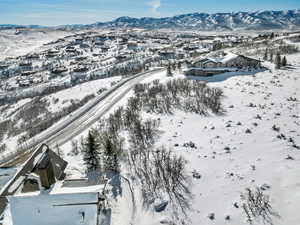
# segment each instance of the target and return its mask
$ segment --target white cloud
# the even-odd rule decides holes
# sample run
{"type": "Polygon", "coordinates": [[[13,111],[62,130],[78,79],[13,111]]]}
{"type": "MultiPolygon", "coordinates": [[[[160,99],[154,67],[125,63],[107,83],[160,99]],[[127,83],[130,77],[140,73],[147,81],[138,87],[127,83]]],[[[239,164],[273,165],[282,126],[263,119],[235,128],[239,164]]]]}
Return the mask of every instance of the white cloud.
{"type": "Polygon", "coordinates": [[[154,13],[156,13],[158,9],[159,7],[160,9],[161,4],[161,0],[154,0],[150,2],[148,2],[149,7],[150,5],[151,7],[151,11],[154,13]]]}

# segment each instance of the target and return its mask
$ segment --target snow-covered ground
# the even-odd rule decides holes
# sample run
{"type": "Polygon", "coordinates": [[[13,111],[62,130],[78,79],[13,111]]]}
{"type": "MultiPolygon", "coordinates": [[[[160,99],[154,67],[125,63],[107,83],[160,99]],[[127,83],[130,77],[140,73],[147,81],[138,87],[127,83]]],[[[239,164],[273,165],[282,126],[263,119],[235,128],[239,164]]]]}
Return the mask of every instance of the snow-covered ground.
{"type": "MultiPolygon", "coordinates": [[[[300,70],[300,55],[290,55],[287,61],[294,66],[285,69],[260,72],[254,75],[226,77],[220,81],[209,83],[210,86],[223,88],[225,98],[223,104],[226,113],[221,116],[211,115],[207,117],[178,111],[171,115],[144,115],[154,117],[160,117],[162,123],[160,128],[163,132],[156,146],[163,145],[173,148],[176,153],[183,156],[188,162],[187,169],[190,176],[194,170],[201,175],[200,179],[193,178],[190,188],[193,196],[192,206],[185,221],[194,224],[247,224],[246,217],[241,208],[242,204],[240,194],[245,192],[245,188],[258,186],[267,189],[265,193],[269,195],[273,209],[279,214],[281,218],[274,218],[274,224],[294,225],[300,223],[300,217],[297,213],[300,204],[298,200],[300,196],[300,191],[298,179],[300,171],[299,160],[300,160],[299,151],[287,139],[292,138],[296,145],[300,145],[300,110],[299,106],[300,70]],[[190,141],[194,142],[198,148],[183,147],[183,144],[190,141]],[[214,221],[207,218],[212,212],[215,216],[214,221]],[[272,130],[273,125],[280,128],[279,132],[272,130]],[[288,101],[291,97],[298,101],[288,101]]],[[[132,221],[143,225],[158,224],[169,219],[168,211],[160,213],[143,209],[141,203],[141,196],[138,187],[134,187],[136,205],[134,221],[132,218],[132,212],[133,208],[129,191],[125,192],[112,202],[112,219],[111,224],[117,224],[121,221],[132,221]]],[[[83,174],[83,163],[80,155],[75,156],[70,153],[71,146],[70,142],[61,147],[64,152],[64,157],[69,163],[67,170],[69,176],[83,174]]],[[[173,78],[166,77],[165,72],[147,78],[142,82],[150,82],[158,78],[163,82],[173,78]]],[[[107,113],[112,112],[118,107],[126,104],[128,98],[134,94],[131,90],[116,106],[107,113]]],[[[185,78],[180,74],[176,74],[175,78],[185,78]]],[[[76,137],[78,141],[86,132],[76,137]]]]}
{"type": "MultiPolygon", "coordinates": [[[[297,147],[300,143],[300,54],[286,56],[290,66],[276,71],[270,63],[265,64],[271,69],[262,72],[245,74],[239,76],[235,73],[229,73],[212,77],[206,80],[209,86],[221,88],[224,92],[223,106],[225,110],[224,115],[210,115],[206,117],[176,110],[173,115],[156,115],[144,113],[144,117],[160,118],[161,124],[161,135],[156,144],[157,146],[164,145],[172,148],[176,154],[181,155],[187,160],[187,171],[193,180],[190,186],[192,194],[192,205],[184,222],[194,224],[209,224],[222,225],[226,224],[239,225],[247,224],[246,217],[242,208],[241,194],[245,192],[246,188],[262,187],[265,194],[270,196],[272,209],[279,214],[279,218],[274,217],[274,224],[295,225],[300,224],[300,216],[297,212],[300,207],[300,184],[299,180],[300,168],[300,151],[297,147]],[[184,147],[184,143],[191,142],[195,143],[196,148],[184,147]],[[194,171],[200,175],[196,179],[192,176],[194,171]],[[214,213],[214,219],[208,217],[214,213]]],[[[111,200],[112,213],[111,224],[132,224],[147,225],[167,223],[171,218],[168,210],[158,213],[151,208],[147,210],[142,207],[142,197],[138,186],[133,187],[135,205],[132,205],[132,194],[125,181],[122,181],[123,193],[116,198],[111,200]]],[[[100,80],[86,83],[45,97],[50,99],[59,98],[57,106],[51,105],[50,110],[54,113],[60,104],[74,98],[81,99],[85,95],[96,93],[101,87],[100,80]]],[[[68,162],[67,175],[76,177],[84,175],[84,166],[81,154],[75,154],[71,152],[71,140],[61,147],[63,158],[68,162]]],[[[174,78],[185,79],[185,75],[177,74],[172,78],[166,76],[166,72],[162,72],[143,80],[144,83],[159,79],[162,83],[174,78]]],[[[107,114],[111,113],[120,106],[126,105],[128,98],[133,95],[133,91],[129,91],[107,114]]],[[[87,135],[87,130],[73,139],[78,141],[87,135]]],[[[22,100],[16,108],[26,104],[28,100],[22,100]]],[[[108,80],[104,86],[108,85],[112,81],[108,80]]],[[[122,171],[122,175],[128,175],[126,171],[122,171]]],[[[200,79],[194,76],[187,79],[200,79]]]]}
{"type": "Polygon", "coordinates": [[[114,77],[108,78],[91,81],[78,85],[68,89],[57,92],[46,97],[48,100],[55,99],[59,99],[59,101],[55,104],[51,104],[48,109],[52,112],[60,111],[61,109],[62,108],[71,105],[71,100],[81,100],[86,96],[93,94],[97,95],[97,94],[101,93],[101,89],[105,88],[106,89],[110,88],[112,84],[121,80],[123,78],[120,76],[116,76],[114,77]]]}
{"type": "Polygon", "coordinates": [[[227,112],[225,116],[204,118],[194,115],[188,115],[179,112],[172,118],[166,117],[162,119],[163,123],[162,128],[165,132],[159,143],[171,146],[180,145],[174,149],[189,161],[188,168],[191,173],[194,169],[202,175],[200,180],[195,179],[191,188],[194,195],[194,201],[193,210],[189,216],[194,224],[209,223],[208,215],[215,212],[215,224],[223,224],[227,215],[231,216],[232,224],[245,224],[245,216],[240,209],[234,207],[234,202],[240,202],[240,193],[245,191],[247,187],[261,186],[266,184],[271,187],[267,192],[271,197],[273,208],[281,215],[281,219],[274,224],[300,224],[300,218],[295,210],[300,207],[298,198],[300,194],[299,185],[297,180],[300,171],[299,162],[299,150],[295,149],[285,140],[279,139],[275,136],[283,133],[287,138],[291,137],[299,144],[300,140],[299,135],[300,131],[299,120],[292,115],[299,115],[299,103],[287,102],[287,98],[299,95],[299,77],[296,73],[298,83],[293,78],[287,79],[288,74],[281,73],[279,79],[284,87],[268,87],[272,74],[263,73],[253,77],[234,78],[216,85],[224,88],[226,98],[224,102],[227,112]],[[192,141],[196,144],[197,149],[184,148],[182,143],[192,141]],[[273,125],[280,127],[280,132],[276,132],[271,129],[273,125]],[[251,102],[257,106],[253,108],[248,107],[251,102]],[[264,100],[268,93],[273,93],[268,99],[264,100]],[[254,118],[258,115],[262,116],[262,120],[254,118]],[[287,160],[289,155],[295,160],[287,160]],[[247,129],[251,129],[251,133],[246,133],[247,129]],[[253,83],[247,87],[246,82],[253,83]],[[255,87],[256,83],[260,87],[255,87]],[[261,83],[265,82],[266,86],[261,83]],[[262,105],[263,109],[258,106],[262,105]]]}
{"type": "Polygon", "coordinates": [[[47,43],[64,37],[73,33],[69,32],[56,30],[41,29],[39,30],[29,29],[20,30],[12,29],[10,30],[4,30],[0,31],[0,50],[2,54],[0,56],[0,61],[7,57],[12,57],[24,55],[31,52],[38,50],[42,45],[47,43]]]}
{"type": "MultiPolygon", "coordinates": [[[[120,76],[116,76],[114,77],[106,78],[92,81],[88,82],[51,94],[47,95],[40,100],[48,103],[46,107],[47,111],[53,113],[60,112],[66,108],[88,96],[94,95],[96,96],[101,93],[101,90],[110,88],[112,84],[118,82],[123,78],[120,76]]],[[[4,106],[1,106],[0,109],[2,112],[0,116],[1,121],[8,120],[14,121],[16,116],[21,109],[29,105],[33,105],[34,99],[30,98],[26,98],[17,102],[13,104],[8,107],[4,106]]],[[[17,148],[17,140],[22,134],[15,136],[5,136],[3,143],[5,143],[7,148],[8,152],[17,148]]],[[[43,114],[39,115],[43,117],[43,114]]]]}
{"type": "Polygon", "coordinates": [[[224,116],[214,116],[206,117],[178,112],[173,116],[161,116],[163,134],[158,143],[173,147],[177,153],[182,155],[189,161],[188,169],[191,174],[194,170],[201,174],[201,179],[194,179],[191,187],[193,195],[193,207],[188,216],[193,224],[246,224],[246,218],[241,209],[240,194],[245,192],[245,188],[265,185],[271,187],[265,192],[270,195],[272,208],[282,217],[274,220],[274,224],[287,224],[292,225],[300,223],[300,217],[296,210],[300,207],[300,189],[298,180],[300,171],[299,161],[300,157],[299,149],[294,148],[287,140],[280,139],[276,136],[283,134],[287,139],[291,137],[298,146],[300,142],[300,109],[299,105],[300,89],[300,55],[293,55],[288,57],[288,61],[293,65],[294,69],[282,69],[272,73],[268,71],[259,73],[253,76],[232,77],[224,81],[212,83],[209,85],[222,88],[225,96],[224,105],[226,112],[224,116]],[[197,149],[183,147],[184,143],[191,141],[196,144],[197,149]],[[215,219],[211,222],[208,216],[211,212],[215,214],[215,219]],[[289,97],[297,98],[298,102],[286,101],[289,97]],[[280,128],[279,133],[271,129],[273,125],[280,128]],[[230,221],[225,220],[226,215],[230,215],[230,221]],[[238,203],[239,209],[234,206],[234,202],[238,203]],[[247,129],[251,129],[251,133],[246,133],[247,129]],[[261,119],[257,119],[257,115],[261,115],[261,119]],[[178,148],[173,146],[179,144],[178,148]],[[249,107],[252,103],[253,107],[249,107]]]}
{"type": "MultiPolygon", "coordinates": [[[[193,196],[192,207],[187,216],[187,222],[194,224],[247,224],[246,217],[242,209],[241,194],[245,192],[245,188],[264,187],[265,191],[270,197],[273,210],[279,214],[280,218],[274,217],[274,224],[296,225],[300,223],[300,216],[296,213],[299,206],[300,189],[298,180],[300,171],[300,151],[289,142],[289,138],[293,139],[296,146],[300,144],[300,109],[299,105],[300,91],[300,54],[288,56],[288,62],[293,66],[279,70],[273,70],[272,64],[268,64],[271,70],[243,76],[224,75],[226,79],[221,79],[211,80],[210,86],[222,88],[224,92],[223,106],[227,113],[221,116],[211,115],[207,117],[178,111],[171,115],[143,115],[160,118],[162,123],[160,128],[163,132],[156,146],[164,145],[173,148],[176,153],[183,156],[188,162],[187,169],[190,176],[195,171],[201,175],[200,179],[193,178],[190,188],[193,196]],[[198,148],[183,147],[183,144],[190,141],[194,142],[198,148]],[[215,220],[210,220],[208,216],[214,212],[215,220]],[[272,129],[273,125],[280,128],[279,132],[272,129]],[[289,101],[290,97],[298,99],[296,101],[289,101]]],[[[138,212],[135,221],[144,225],[157,224],[161,221],[168,221],[168,213],[157,213],[144,210],[138,205],[138,212]]],[[[75,160],[69,152],[72,146],[68,143],[61,147],[66,150],[66,158],[70,163],[68,169],[70,174],[80,170],[83,165],[79,155],[75,160]]],[[[120,218],[129,215],[130,207],[121,201],[117,208],[120,218]]],[[[147,83],[159,78],[163,82],[173,78],[167,77],[164,72],[142,81],[147,83]]],[[[131,90],[108,114],[120,106],[126,104],[128,98],[134,94],[131,90]]],[[[185,78],[180,74],[176,74],[175,78],[185,78]]],[[[136,187],[136,199],[140,195],[136,187]]],[[[78,135],[78,140],[87,134],[78,135]]]]}

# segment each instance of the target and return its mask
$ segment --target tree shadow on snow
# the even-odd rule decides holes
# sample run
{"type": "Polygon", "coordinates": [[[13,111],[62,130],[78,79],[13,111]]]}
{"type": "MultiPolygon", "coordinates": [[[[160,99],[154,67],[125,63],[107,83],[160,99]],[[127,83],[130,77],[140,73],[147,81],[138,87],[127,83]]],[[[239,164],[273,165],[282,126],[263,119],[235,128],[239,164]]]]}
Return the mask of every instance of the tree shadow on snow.
{"type": "Polygon", "coordinates": [[[111,209],[105,209],[101,211],[99,218],[99,225],[110,225],[111,223],[111,209]]]}
{"type": "Polygon", "coordinates": [[[112,191],[114,199],[115,198],[118,196],[122,196],[122,190],[121,181],[121,177],[119,173],[115,172],[111,172],[113,171],[109,172],[108,171],[107,175],[106,175],[109,180],[109,183],[112,187],[112,191]]]}

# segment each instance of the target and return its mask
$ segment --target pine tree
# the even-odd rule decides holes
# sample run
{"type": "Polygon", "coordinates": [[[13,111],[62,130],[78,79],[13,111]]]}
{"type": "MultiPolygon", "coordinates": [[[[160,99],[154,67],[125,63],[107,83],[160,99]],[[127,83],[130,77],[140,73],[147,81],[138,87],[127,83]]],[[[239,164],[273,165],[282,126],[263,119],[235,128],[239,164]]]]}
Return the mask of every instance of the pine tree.
{"type": "Polygon", "coordinates": [[[270,55],[270,61],[273,62],[273,52],[271,52],[270,55]]]}
{"type": "Polygon", "coordinates": [[[83,148],[84,158],[83,157],[84,162],[87,167],[87,172],[95,171],[96,170],[101,168],[100,158],[99,153],[99,146],[96,141],[95,134],[94,135],[92,131],[89,131],[89,133],[87,139],[83,144],[83,148]]]}
{"type": "Polygon", "coordinates": [[[103,156],[104,169],[107,171],[111,171],[118,172],[119,170],[120,165],[119,164],[119,158],[121,150],[121,146],[122,144],[121,142],[117,140],[113,140],[111,137],[107,136],[105,136],[103,146],[104,147],[103,156]]]}
{"type": "Polygon", "coordinates": [[[175,71],[176,69],[176,63],[173,63],[172,66],[172,70],[175,71]]]}
{"type": "Polygon", "coordinates": [[[263,59],[264,60],[266,61],[268,58],[268,50],[266,48],[263,59]]]}
{"type": "Polygon", "coordinates": [[[105,170],[110,170],[113,166],[113,164],[111,156],[112,156],[114,151],[113,150],[113,145],[110,139],[107,137],[106,139],[105,137],[104,143],[105,141],[104,146],[104,155],[103,159],[104,167],[105,170]]]}
{"type": "Polygon", "coordinates": [[[178,62],[177,67],[180,72],[181,70],[181,62],[178,62]]]}
{"type": "Polygon", "coordinates": [[[275,60],[275,67],[276,69],[280,69],[281,65],[281,57],[279,53],[279,51],[276,55],[275,60]]]}
{"type": "Polygon", "coordinates": [[[285,55],[282,59],[281,65],[284,67],[288,64],[287,63],[286,57],[285,55]]]}
{"type": "Polygon", "coordinates": [[[167,68],[167,76],[172,76],[173,74],[172,75],[171,65],[169,64],[167,68]]]}

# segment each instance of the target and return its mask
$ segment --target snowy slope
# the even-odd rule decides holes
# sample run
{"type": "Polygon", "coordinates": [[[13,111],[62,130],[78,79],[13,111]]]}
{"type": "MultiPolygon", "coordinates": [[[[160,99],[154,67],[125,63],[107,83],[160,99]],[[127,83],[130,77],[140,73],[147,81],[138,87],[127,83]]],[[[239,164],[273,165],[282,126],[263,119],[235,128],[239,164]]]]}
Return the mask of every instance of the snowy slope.
{"type": "MultiPolygon", "coordinates": [[[[299,151],[287,139],[292,138],[295,144],[299,146],[300,140],[299,99],[300,75],[300,54],[288,56],[288,60],[293,66],[286,69],[261,72],[254,75],[228,77],[220,81],[208,83],[211,86],[223,88],[225,97],[223,104],[226,113],[222,116],[213,115],[206,117],[177,111],[172,115],[156,115],[145,113],[145,117],[159,117],[162,122],[160,129],[162,133],[156,145],[163,145],[173,148],[176,153],[183,156],[188,162],[187,167],[188,173],[192,178],[193,170],[200,174],[200,179],[193,178],[190,188],[193,196],[192,206],[184,223],[197,224],[214,224],[218,225],[229,224],[238,225],[247,224],[246,217],[241,207],[242,203],[240,196],[248,187],[263,187],[265,191],[270,197],[273,210],[279,214],[280,218],[274,218],[274,224],[296,225],[300,223],[300,217],[296,210],[300,207],[300,190],[298,181],[300,170],[299,162],[300,158],[299,151]],[[183,144],[190,141],[194,142],[197,148],[184,147],[183,144]],[[214,221],[207,217],[214,212],[214,221]],[[273,125],[280,128],[278,132],[272,129],[273,125]],[[291,97],[298,101],[287,100],[291,97]],[[252,132],[245,132],[248,128],[252,132]]],[[[169,209],[159,213],[155,212],[152,207],[148,209],[143,208],[140,187],[134,184],[134,180],[130,179],[131,187],[122,179],[122,194],[110,199],[111,213],[111,224],[130,224],[151,225],[165,223],[172,220],[169,209]]],[[[80,154],[76,156],[70,154],[70,142],[61,147],[64,151],[64,157],[70,163],[68,167],[68,175],[76,175],[76,171],[84,171],[80,154]]],[[[142,81],[147,83],[159,78],[163,82],[173,78],[167,77],[164,72],[142,81]]],[[[129,92],[114,108],[125,104],[133,92],[129,92]]],[[[177,73],[174,78],[185,79],[183,75],[177,73]]],[[[125,171],[121,172],[129,178],[130,174],[125,171]]],[[[260,221],[255,224],[264,224],[260,221]]]]}
{"type": "Polygon", "coordinates": [[[83,26],[84,27],[132,27],[153,29],[162,28],[180,28],[187,29],[210,30],[214,31],[217,30],[250,30],[277,29],[292,29],[299,28],[300,24],[300,10],[288,10],[286,11],[267,11],[245,12],[223,13],[208,14],[206,13],[193,13],[180,15],[172,17],[160,18],[141,18],[121,17],[113,21],[104,23],[99,23],[83,26]]]}
{"type": "Polygon", "coordinates": [[[240,195],[248,187],[262,186],[271,187],[265,192],[270,195],[273,208],[281,216],[280,220],[275,220],[275,224],[287,224],[292,225],[300,223],[300,217],[296,209],[300,207],[299,203],[300,191],[298,179],[300,171],[299,165],[300,155],[299,150],[295,148],[286,140],[276,138],[282,134],[287,138],[291,137],[299,146],[300,142],[300,122],[299,118],[300,112],[299,102],[300,92],[300,55],[288,56],[293,65],[297,64],[294,69],[279,70],[272,73],[268,72],[259,73],[254,76],[233,77],[224,81],[209,84],[222,88],[226,97],[224,101],[224,106],[227,112],[224,116],[219,117],[213,116],[205,118],[200,116],[178,112],[172,117],[165,116],[161,117],[163,134],[159,142],[163,144],[174,148],[177,153],[182,155],[189,161],[188,168],[191,174],[194,170],[201,174],[201,179],[194,179],[192,187],[193,199],[193,209],[189,214],[192,224],[247,224],[241,209],[233,206],[236,201],[241,208],[240,195]],[[196,143],[197,149],[182,147],[183,143],[190,141],[196,143]],[[211,222],[208,216],[211,212],[215,214],[215,220],[211,222]],[[273,124],[280,128],[279,133],[272,130],[273,124]],[[298,102],[286,101],[291,97],[297,98],[298,102]],[[256,119],[257,115],[261,115],[262,119],[256,119]],[[232,219],[225,221],[227,215],[232,219]],[[251,129],[251,133],[246,133],[247,129],[251,129]],[[250,102],[256,107],[249,107],[250,102]],[[180,147],[173,147],[178,143],[180,147]],[[293,160],[287,158],[291,156],[293,160]]]}
{"type": "MultiPolygon", "coordinates": [[[[200,179],[193,179],[191,189],[193,196],[192,207],[188,214],[186,221],[192,224],[232,224],[236,225],[247,224],[246,217],[241,207],[242,203],[240,194],[245,192],[246,188],[262,187],[270,197],[273,210],[279,214],[280,218],[273,217],[274,224],[296,225],[300,223],[300,217],[297,213],[299,202],[300,191],[298,179],[300,171],[299,161],[300,159],[299,150],[287,139],[292,138],[295,144],[299,146],[300,140],[299,99],[300,75],[300,55],[290,55],[287,60],[295,67],[271,72],[267,71],[258,73],[256,75],[227,77],[227,79],[212,83],[208,85],[223,88],[225,97],[224,106],[226,112],[224,116],[213,116],[205,117],[193,114],[188,114],[178,111],[173,115],[143,115],[153,117],[158,117],[163,121],[160,129],[163,133],[157,144],[173,148],[175,152],[188,160],[188,173],[192,176],[193,170],[202,175],[200,179]],[[194,142],[198,148],[183,147],[183,144],[190,141],[194,142]],[[272,130],[273,125],[280,128],[279,132],[272,130]],[[289,97],[297,98],[299,101],[288,101],[289,97]],[[213,221],[207,216],[214,213],[215,217],[213,221]],[[248,128],[252,132],[245,132],[248,128]]],[[[150,209],[150,211],[144,210],[142,206],[138,204],[135,224],[150,225],[172,220],[168,210],[164,213],[156,213],[150,209]]],[[[123,218],[123,211],[128,212],[128,207],[121,204],[116,207],[119,214],[119,219],[123,218]]],[[[138,203],[142,201],[139,191],[139,187],[135,185],[135,193],[138,203]]],[[[170,79],[161,74],[156,76],[163,82],[170,79]]],[[[129,98],[134,93],[129,93],[125,98],[129,98]]],[[[175,78],[184,78],[181,74],[175,78]]],[[[256,224],[264,224],[259,220],[256,224]]]]}
{"type": "MultiPolygon", "coordinates": [[[[48,113],[53,113],[51,114],[62,112],[67,108],[80,101],[88,96],[95,95],[93,96],[97,96],[101,93],[99,91],[102,89],[108,89],[112,86],[110,85],[121,80],[121,76],[116,76],[114,77],[106,78],[83,83],[67,89],[59,91],[55,93],[47,95],[41,98],[41,101],[46,102],[46,106],[45,111],[41,112],[39,116],[43,118],[48,113]]],[[[8,106],[1,106],[0,109],[2,112],[0,116],[1,121],[9,120],[17,122],[18,124],[22,124],[23,120],[22,119],[16,119],[18,112],[22,111],[24,108],[32,106],[35,102],[34,98],[26,98],[8,106]]],[[[5,136],[5,141],[3,140],[7,147],[7,151],[9,152],[14,149],[16,149],[18,145],[17,140],[23,134],[20,134],[16,136],[5,136]]]]}
{"type": "Polygon", "coordinates": [[[27,29],[19,31],[15,29],[11,29],[7,30],[0,30],[0,50],[2,53],[0,56],[0,61],[7,57],[21,56],[34,51],[38,49],[46,43],[53,41],[71,34],[71,32],[62,31],[58,30],[52,30],[44,29],[46,30],[38,29],[27,29]]]}

